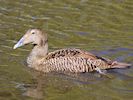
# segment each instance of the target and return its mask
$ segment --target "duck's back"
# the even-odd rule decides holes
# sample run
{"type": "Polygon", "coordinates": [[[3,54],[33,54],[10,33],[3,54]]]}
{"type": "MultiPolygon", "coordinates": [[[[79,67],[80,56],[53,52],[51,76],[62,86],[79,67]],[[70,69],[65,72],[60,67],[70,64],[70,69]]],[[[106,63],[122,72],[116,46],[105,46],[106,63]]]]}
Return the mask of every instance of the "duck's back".
{"type": "Polygon", "coordinates": [[[68,72],[76,72],[74,73],[83,72],[89,72],[95,70],[95,68],[99,67],[101,69],[105,69],[110,68],[110,60],[105,59],[101,57],[98,57],[88,52],[82,51],[84,50],[76,49],[59,49],[61,50],[57,50],[53,52],[51,52],[46,56],[45,61],[44,59],[41,63],[41,68],[42,68],[41,70],[45,72],[55,71],[68,72]]]}

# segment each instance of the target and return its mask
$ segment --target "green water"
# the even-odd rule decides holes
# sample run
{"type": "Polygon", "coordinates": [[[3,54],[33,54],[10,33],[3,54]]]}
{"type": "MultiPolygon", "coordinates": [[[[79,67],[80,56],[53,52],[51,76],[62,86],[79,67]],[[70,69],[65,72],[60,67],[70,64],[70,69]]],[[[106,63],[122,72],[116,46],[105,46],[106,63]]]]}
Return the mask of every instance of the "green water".
{"type": "Polygon", "coordinates": [[[118,69],[109,70],[106,72],[112,76],[112,78],[103,77],[99,77],[99,74],[95,73],[91,73],[79,75],[78,78],[70,76],[66,76],[62,74],[57,74],[53,73],[49,75],[45,76],[39,76],[39,74],[31,70],[26,67],[25,62],[27,56],[30,51],[32,46],[27,46],[14,50],[12,48],[19,38],[30,28],[40,28],[44,30],[48,33],[49,41],[49,51],[55,50],[61,48],[71,48],[69,47],[79,48],[93,53],[101,56],[116,60],[121,61],[127,62],[133,64],[133,1],[131,0],[0,0],[0,100],[35,100],[39,99],[46,100],[133,100],[133,67],[122,70],[118,69]]]}

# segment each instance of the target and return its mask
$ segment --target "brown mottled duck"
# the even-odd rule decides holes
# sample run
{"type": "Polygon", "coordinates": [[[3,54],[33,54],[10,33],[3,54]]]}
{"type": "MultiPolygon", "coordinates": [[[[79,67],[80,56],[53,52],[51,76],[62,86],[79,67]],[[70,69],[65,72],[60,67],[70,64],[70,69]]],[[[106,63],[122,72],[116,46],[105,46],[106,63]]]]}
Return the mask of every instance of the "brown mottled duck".
{"type": "Polygon", "coordinates": [[[54,71],[58,72],[70,72],[75,73],[86,72],[99,71],[97,72],[102,73],[101,69],[119,68],[124,68],[130,66],[130,64],[114,61],[112,61],[106,58],[100,57],[86,51],[80,50],[81,49],[70,48],[57,50],[48,53],[48,43],[47,34],[39,29],[29,29],[25,34],[18,42],[14,47],[14,49],[15,49],[29,43],[32,43],[34,47],[33,48],[27,59],[27,62],[28,66],[38,71],[41,71],[45,73],[54,71]]]}

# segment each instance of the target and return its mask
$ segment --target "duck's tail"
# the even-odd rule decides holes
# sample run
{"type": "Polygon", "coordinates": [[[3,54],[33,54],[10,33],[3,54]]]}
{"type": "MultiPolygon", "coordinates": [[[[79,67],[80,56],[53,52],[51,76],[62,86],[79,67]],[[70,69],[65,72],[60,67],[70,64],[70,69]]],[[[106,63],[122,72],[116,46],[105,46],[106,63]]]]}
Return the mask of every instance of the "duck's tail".
{"type": "Polygon", "coordinates": [[[114,61],[112,64],[111,68],[124,68],[131,67],[131,64],[120,62],[114,61]]]}

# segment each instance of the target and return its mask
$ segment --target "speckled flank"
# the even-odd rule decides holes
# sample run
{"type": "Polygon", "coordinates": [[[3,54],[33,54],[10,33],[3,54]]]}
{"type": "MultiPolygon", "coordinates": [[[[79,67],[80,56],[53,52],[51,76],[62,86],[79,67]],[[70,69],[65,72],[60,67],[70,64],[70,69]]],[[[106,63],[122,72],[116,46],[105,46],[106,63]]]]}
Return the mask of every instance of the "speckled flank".
{"type": "Polygon", "coordinates": [[[59,57],[57,58],[50,59],[48,60],[43,62],[43,70],[46,70],[47,72],[52,71],[59,71],[66,72],[64,71],[77,72],[75,73],[82,72],[89,72],[94,71],[96,67],[99,67],[101,69],[105,69],[110,68],[110,65],[108,65],[101,60],[93,60],[85,58],[79,57],[59,57]]]}
{"type": "Polygon", "coordinates": [[[78,72],[89,72],[94,71],[96,67],[100,67],[101,69],[105,69],[110,68],[110,65],[106,64],[105,62],[100,59],[91,59],[91,57],[89,58],[87,58],[80,56],[84,54],[84,51],[83,51],[79,49],[72,49],[68,48],[70,49],[65,49],[57,50],[48,54],[45,59],[45,60],[42,61],[41,64],[44,65],[43,68],[46,72],[53,71],[60,71],[64,72],[62,71],[78,72]]]}

